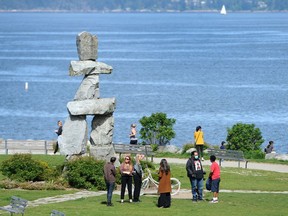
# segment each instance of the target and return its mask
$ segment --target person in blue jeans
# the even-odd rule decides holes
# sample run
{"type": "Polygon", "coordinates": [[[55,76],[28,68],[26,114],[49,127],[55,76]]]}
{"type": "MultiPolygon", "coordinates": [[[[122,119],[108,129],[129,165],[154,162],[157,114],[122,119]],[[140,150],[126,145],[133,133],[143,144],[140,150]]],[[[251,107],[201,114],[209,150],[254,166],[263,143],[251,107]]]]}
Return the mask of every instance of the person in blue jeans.
{"type": "Polygon", "coordinates": [[[115,185],[116,177],[115,179],[116,173],[116,169],[114,165],[116,158],[115,157],[111,157],[109,162],[104,165],[104,177],[106,185],[107,191],[107,206],[113,206],[112,202],[112,197],[113,191],[115,187],[115,185]]]}
{"type": "Polygon", "coordinates": [[[186,166],[187,176],[189,177],[191,185],[192,191],[192,200],[193,202],[202,201],[203,199],[203,181],[204,173],[201,161],[198,155],[198,153],[197,151],[193,151],[191,154],[191,158],[189,158],[186,164],[186,166]]]}

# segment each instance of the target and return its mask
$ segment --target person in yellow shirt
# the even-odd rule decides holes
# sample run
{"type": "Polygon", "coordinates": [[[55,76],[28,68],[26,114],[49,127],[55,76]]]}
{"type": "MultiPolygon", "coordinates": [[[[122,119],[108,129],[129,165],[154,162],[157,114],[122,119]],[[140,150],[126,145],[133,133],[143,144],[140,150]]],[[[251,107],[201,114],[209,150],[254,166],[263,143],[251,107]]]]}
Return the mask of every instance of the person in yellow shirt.
{"type": "Polygon", "coordinates": [[[203,155],[204,139],[204,134],[202,130],[201,126],[197,126],[195,131],[194,134],[194,138],[196,149],[198,153],[199,157],[201,157],[201,160],[204,161],[203,155]]]}

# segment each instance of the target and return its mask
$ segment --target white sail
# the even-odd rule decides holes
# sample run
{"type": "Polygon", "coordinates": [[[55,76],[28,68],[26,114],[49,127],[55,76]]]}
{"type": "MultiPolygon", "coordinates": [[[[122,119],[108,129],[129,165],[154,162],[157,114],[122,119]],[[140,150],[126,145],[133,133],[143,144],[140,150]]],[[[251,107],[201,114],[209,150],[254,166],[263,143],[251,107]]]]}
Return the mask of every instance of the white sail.
{"type": "Polygon", "coordinates": [[[221,10],[220,13],[220,14],[225,15],[227,14],[226,10],[225,5],[223,5],[221,10]]]}

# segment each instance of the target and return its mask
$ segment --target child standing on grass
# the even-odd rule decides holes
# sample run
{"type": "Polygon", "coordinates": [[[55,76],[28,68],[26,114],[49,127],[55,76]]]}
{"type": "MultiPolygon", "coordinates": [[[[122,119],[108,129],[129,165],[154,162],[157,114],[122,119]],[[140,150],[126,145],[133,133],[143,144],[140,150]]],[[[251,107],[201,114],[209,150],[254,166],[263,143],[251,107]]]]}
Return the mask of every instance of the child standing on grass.
{"type": "Polygon", "coordinates": [[[211,191],[212,193],[213,191],[213,199],[209,202],[212,203],[218,203],[219,188],[220,182],[220,168],[217,162],[216,161],[216,156],[212,155],[210,157],[211,164],[212,163],[210,167],[210,171],[209,178],[210,176],[212,180],[211,191]]]}

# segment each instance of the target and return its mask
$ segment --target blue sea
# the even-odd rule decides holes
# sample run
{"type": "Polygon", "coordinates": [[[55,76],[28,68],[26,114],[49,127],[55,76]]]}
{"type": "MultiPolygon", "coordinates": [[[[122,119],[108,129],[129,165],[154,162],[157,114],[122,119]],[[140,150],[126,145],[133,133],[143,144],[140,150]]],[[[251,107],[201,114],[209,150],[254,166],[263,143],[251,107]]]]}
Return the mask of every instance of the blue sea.
{"type": "MultiPolygon", "coordinates": [[[[165,112],[169,118],[176,118],[175,130],[176,136],[170,143],[180,147],[186,143],[192,142],[195,127],[201,124],[206,142],[217,146],[227,137],[227,129],[239,122],[253,124],[261,130],[264,139],[263,148],[270,140],[274,140],[276,152],[288,153],[288,13],[230,13],[225,16],[215,13],[0,13],[0,139],[56,139],[57,120],[65,120],[68,115],[66,106],[74,97],[83,77],[68,77],[68,69],[71,60],[77,60],[76,35],[84,30],[96,35],[99,41],[98,60],[112,66],[114,71],[109,75],[100,75],[100,97],[115,97],[117,101],[115,116],[114,143],[129,143],[130,123],[137,123],[138,132],[141,127],[139,119],[157,112],[165,112]],[[24,90],[25,82],[29,84],[28,92],[24,90]]],[[[88,124],[90,125],[92,117],[88,117],[88,124]]]]}

